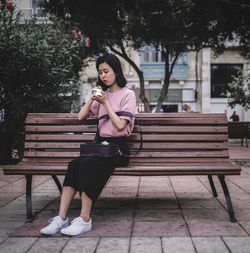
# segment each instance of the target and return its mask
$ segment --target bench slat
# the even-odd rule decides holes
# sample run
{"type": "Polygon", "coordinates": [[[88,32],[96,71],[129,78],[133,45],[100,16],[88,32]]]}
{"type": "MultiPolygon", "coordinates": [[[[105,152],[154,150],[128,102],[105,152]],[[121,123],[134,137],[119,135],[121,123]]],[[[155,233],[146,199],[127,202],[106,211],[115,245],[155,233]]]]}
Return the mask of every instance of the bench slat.
{"type": "MultiPolygon", "coordinates": [[[[160,142],[160,141],[164,142],[165,141],[201,141],[227,141],[228,139],[228,135],[226,134],[216,134],[212,135],[208,134],[201,134],[197,135],[191,134],[177,134],[179,135],[171,134],[160,134],[162,135],[154,134],[148,134],[142,136],[143,141],[147,142],[148,141],[160,142]]],[[[94,138],[95,134],[27,134],[25,138],[26,141],[35,141],[33,140],[42,141],[53,141],[51,140],[60,141],[92,141],[94,138]]],[[[131,141],[140,141],[140,134],[133,134],[127,138],[131,141]]]]}
{"type": "MultiPolygon", "coordinates": [[[[142,150],[138,155],[137,153],[137,157],[149,157],[147,158],[154,157],[194,157],[192,158],[199,157],[209,157],[207,158],[214,157],[228,157],[228,152],[223,150],[221,151],[207,151],[201,152],[195,151],[187,152],[189,151],[179,152],[174,151],[172,152],[160,152],[158,151],[154,152],[152,151],[146,152],[142,150]]],[[[79,156],[79,151],[75,152],[66,152],[46,151],[25,151],[25,157],[74,157],[79,156]]]]}
{"type": "MultiPolygon", "coordinates": [[[[223,113],[137,113],[136,116],[138,118],[153,118],[151,119],[160,118],[224,118],[225,120],[225,114],[223,113]]],[[[32,118],[37,118],[35,119],[44,118],[65,118],[76,119],[78,114],[76,113],[29,113],[27,117],[27,119],[32,118]]]]}
{"type": "MultiPolygon", "coordinates": [[[[205,142],[196,142],[192,143],[178,142],[179,143],[173,142],[164,142],[160,143],[150,142],[144,142],[143,145],[143,149],[171,149],[203,149],[207,150],[214,149],[226,149],[228,148],[228,144],[224,142],[218,143],[220,142],[213,142],[209,143],[205,142]]],[[[80,145],[83,142],[26,142],[25,144],[25,148],[28,149],[60,149],[79,149],[80,145]]],[[[139,148],[140,144],[141,143],[131,143],[133,142],[129,143],[130,148],[139,148]]]]}
{"type": "MultiPolygon", "coordinates": [[[[186,157],[182,158],[175,158],[167,157],[169,158],[159,157],[155,157],[157,158],[151,157],[149,160],[148,157],[134,157],[130,158],[130,164],[138,164],[136,165],[143,164],[143,165],[147,164],[151,166],[151,164],[173,164],[177,163],[180,164],[193,162],[191,163],[203,163],[208,164],[206,163],[212,164],[223,163],[227,161],[228,161],[228,157],[215,157],[212,159],[210,159],[199,157],[195,159],[186,157]]],[[[25,164],[29,165],[30,164],[51,164],[55,165],[64,164],[69,164],[67,163],[73,159],[69,157],[59,157],[61,158],[55,157],[25,157],[20,164],[20,165],[25,164]]]]}
{"type": "MultiPolygon", "coordinates": [[[[201,166],[200,164],[196,165],[192,165],[186,166],[187,165],[179,166],[150,166],[152,167],[144,166],[136,166],[123,168],[119,168],[119,167],[115,169],[114,175],[121,173],[127,173],[123,175],[133,175],[138,173],[142,173],[139,175],[179,175],[183,174],[188,175],[192,175],[225,174],[239,174],[242,169],[238,166],[234,166],[228,162],[223,165],[222,163],[220,166],[201,166]]],[[[12,172],[26,174],[45,175],[62,174],[66,172],[67,166],[53,166],[53,167],[33,165],[31,166],[24,166],[20,165],[17,170],[12,166],[7,170],[6,174],[12,172]]]]}
{"type": "MultiPolygon", "coordinates": [[[[156,133],[154,132],[161,133],[227,133],[227,127],[223,126],[194,126],[188,125],[190,126],[140,126],[140,130],[139,131],[143,133],[156,133]]],[[[56,126],[52,125],[54,126],[26,126],[26,132],[59,132],[57,133],[64,132],[76,132],[91,133],[96,132],[96,126],[86,126],[76,125],[56,126]]]]}
{"type": "MultiPolygon", "coordinates": [[[[188,118],[184,118],[180,117],[182,118],[154,118],[154,124],[175,125],[176,125],[177,122],[179,125],[220,125],[225,123],[225,122],[224,118],[194,118],[196,117],[188,118]]],[[[26,125],[39,125],[72,125],[70,124],[79,125],[97,124],[97,119],[95,118],[90,119],[86,121],[79,121],[76,117],[75,119],[69,118],[45,118],[41,117],[40,119],[34,118],[27,118],[26,121],[26,125]]],[[[152,121],[151,118],[145,118],[137,117],[135,123],[136,121],[136,124],[148,125],[152,125],[152,121]]]]}

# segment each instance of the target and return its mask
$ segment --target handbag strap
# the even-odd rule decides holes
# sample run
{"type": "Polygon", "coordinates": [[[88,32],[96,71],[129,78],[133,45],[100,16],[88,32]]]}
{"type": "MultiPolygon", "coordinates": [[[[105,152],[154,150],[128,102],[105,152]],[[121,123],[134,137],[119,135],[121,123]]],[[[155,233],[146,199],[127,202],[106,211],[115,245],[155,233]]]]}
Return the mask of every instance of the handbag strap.
{"type": "MultiPolygon", "coordinates": [[[[127,111],[117,111],[119,112],[114,112],[119,116],[128,116],[133,118],[134,116],[135,118],[135,114],[132,113],[127,111]]],[[[141,151],[143,143],[142,137],[142,133],[141,128],[139,125],[140,133],[140,145],[138,149],[135,153],[136,156],[140,151],[141,151]]],[[[102,116],[97,119],[99,120],[104,120],[102,119],[108,120],[110,118],[108,114],[106,114],[102,115],[102,116]]],[[[96,135],[94,139],[95,142],[97,142],[100,135],[99,134],[99,128],[97,123],[97,130],[96,135]]]]}

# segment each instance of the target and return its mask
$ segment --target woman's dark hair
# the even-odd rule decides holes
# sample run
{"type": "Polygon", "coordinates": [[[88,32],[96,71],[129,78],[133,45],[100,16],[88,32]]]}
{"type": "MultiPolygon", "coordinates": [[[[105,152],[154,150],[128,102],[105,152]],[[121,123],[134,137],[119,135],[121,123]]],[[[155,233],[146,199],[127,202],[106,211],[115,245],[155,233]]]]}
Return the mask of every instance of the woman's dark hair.
{"type": "MultiPolygon", "coordinates": [[[[96,68],[98,72],[99,66],[100,64],[105,63],[109,65],[113,70],[116,76],[116,79],[118,86],[122,88],[123,87],[127,84],[127,82],[126,78],[125,78],[122,70],[120,61],[116,55],[109,53],[105,53],[97,59],[96,64],[96,68]]],[[[97,86],[99,85],[105,90],[108,88],[101,80],[98,74],[98,77],[97,86]]]]}

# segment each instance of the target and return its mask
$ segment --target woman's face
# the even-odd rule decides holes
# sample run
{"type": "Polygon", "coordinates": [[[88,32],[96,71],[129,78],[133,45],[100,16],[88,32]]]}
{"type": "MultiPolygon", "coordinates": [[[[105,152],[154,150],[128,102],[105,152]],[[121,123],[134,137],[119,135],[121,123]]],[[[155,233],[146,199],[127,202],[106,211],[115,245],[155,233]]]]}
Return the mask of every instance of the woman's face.
{"type": "Polygon", "coordinates": [[[112,68],[106,63],[103,63],[99,65],[98,69],[98,73],[101,81],[106,85],[110,87],[111,86],[115,84],[116,84],[116,76],[112,68]]]}

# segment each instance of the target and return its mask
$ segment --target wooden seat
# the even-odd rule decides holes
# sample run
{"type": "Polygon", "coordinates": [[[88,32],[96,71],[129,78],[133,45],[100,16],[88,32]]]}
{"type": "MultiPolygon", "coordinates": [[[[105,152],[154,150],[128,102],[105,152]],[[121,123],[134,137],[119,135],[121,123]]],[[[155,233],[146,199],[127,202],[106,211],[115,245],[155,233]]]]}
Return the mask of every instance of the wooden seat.
{"type": "MultiPolygon", "coordinates": [[[[115,169],[114,175],[139,176],[168,176],[207,175],[212,189],[213,195],[218,196],[211,176],[215,175],[218,176],[226,198],[230,220],[235,221],[231,200],[225,180],[225,175],[239,175],[241,170],[240,166],[234,164],[229,160],[228,145],[228,129],[227,120],[225,114],[177,113],[159,113],[155,114],[147,113],[141,113],[136,116],[135,128],[132,135],[128,137],[128,141],[131,148],[131,156],[129,166],[115,169]],[[140,146],[142,141],[142,147],[140,152],[136,154],[140,146]]],[[[25,137],[25,150],[23,159],[19,164],[4,167],[4,173],[7,175],[25,175],[27,180],[26,188],[27,208],[27,216],[28,220],[32,219],[31,184],[33,175],[51,175],[55,181],[61,192],[61,186],[56,176],[65,174],[68,162],[75,157],[79,155],[79,144],[93,140],[96,130],[97,119],[88,119],[82,122],[77,119],[77,114],[65,113],[29,113],[26,120],[25,137]]]]}

